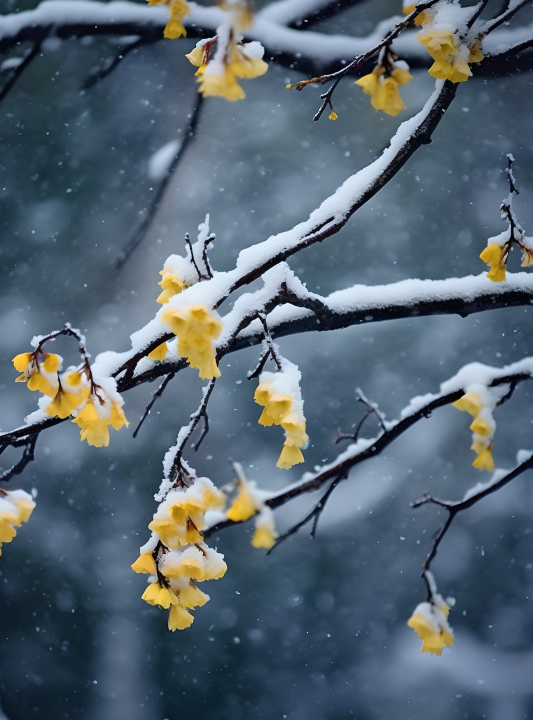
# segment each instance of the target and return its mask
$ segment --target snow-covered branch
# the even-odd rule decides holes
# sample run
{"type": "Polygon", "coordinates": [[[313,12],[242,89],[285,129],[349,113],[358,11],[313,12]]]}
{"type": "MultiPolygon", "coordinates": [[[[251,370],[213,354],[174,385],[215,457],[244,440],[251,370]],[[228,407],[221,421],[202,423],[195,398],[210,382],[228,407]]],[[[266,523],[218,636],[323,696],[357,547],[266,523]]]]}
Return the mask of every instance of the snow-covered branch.
{"type": "MultiPolygon", "coordinates": [[[[164,6],[147,6],[125,0],[114,0],[104,3],[94,0],[43,0],[36,9],[0,16],[0,52],[6,53],[22,42],[41,42],[48,37],[66,39],[97,35],[136,36],[141,39],[152,40],[160,38],[169,16],[164,6]]],[[[398,17],[383,21],[367,37],[353,37],[343,34],[328,34],[290,27],[286,23],[298,23],[298,14],[308,12],[313,19],[313,8],[318,7],[318,17],[329,8],[330,4],[297,0],[283,0],[267,6],[257,15],[253,26],[247,33],[248,39],[260,41],[265,46],[267,58],[303,73],[322,74],[337,70],[355,57],[366,53],[383,39],[384,34],[398,21],[398,17]]],[[[498,72],[498,56],[504,57],[511,47],[522,45],[520,52],[529,47],[526,41],[533,33],[530,25],[511,30],[498,28],[483,40],[483,52],[491,58],[477,68],[476,74],[492,73],[498,72]]],[[[183,20],[190,38],[213,36],[225,13],[217,7],[205,7],[190,2],[191,15],[183,20]]],[[[393,47],[395,52],[412,67],[427,67],[430,61],[424,46],[417,41],[415,31],[409,30],[396,39],[393,47]]],[[[521,58],[515,58],[513,53],[515,70],[527,63],[527,53],[521,58]]],[[[331,8],[339,9],[339,3],[331,3],[331,8]]],[[[300,28],[308,27],[304,17],[300,28]]],[[[349,7],[351,3],[342,3],[342,9],[349,7]]]]}
{"type": "MultiPolygon", "coordinates": [[[[526,358],[516,363],[502,368],[496,368],[477,363],[466,365],[453,377],[443,383],[438,393],[414,397],[402,411],[399,418],[390,422],[385,422],[380,433],[375,437],[358,439],[334,460],[313,473],[305,473],[300,480],[275,493],[270,494],[264,503],[274,509],[303,494],[318,490],[334,478],[344,477],[355,466],[378,455],[396,439],[422,419],[430,417],[434,410],[459,400],[464,394],[467,387],[474,381],[488,387],[503,387],[517,384],[533,377],[533,358],[526,358]]],[[[465,508],[488,494],[499,488],[489,489],[488,485],[476,489],[474,493],[465,497],[465,508]]],[[[236,523],[230,520],[225,520],[208,529],[206,536],[236,523]]],[[[507,482],[517,475],[518,471],[513,471],[507,482]]],[[[499,474],[497,483],[504,481],[499,474]]]]}

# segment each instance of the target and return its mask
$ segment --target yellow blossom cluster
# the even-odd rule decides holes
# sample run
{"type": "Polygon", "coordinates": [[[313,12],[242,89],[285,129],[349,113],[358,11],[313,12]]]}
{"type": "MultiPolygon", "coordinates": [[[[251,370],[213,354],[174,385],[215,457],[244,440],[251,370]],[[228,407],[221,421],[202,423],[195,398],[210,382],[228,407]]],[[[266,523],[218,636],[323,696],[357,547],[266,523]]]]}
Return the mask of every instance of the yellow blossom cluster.
{"type": "Polygon", "coordinates": [[[490,409],[482,401],[479,394],[473,391],[469,391],[453,404],[454,407],[471,415],[474,419],[470,426],[473,433],[473,442],[471,448],[478,455],[472,464],[475,468],[492,471],[495,467],[492,452],[493,445],[494,423],[490,409]]]}
{"type": "Polygon", "coordinates": [[[152,539],[141,551],[141,555],[131,567],[135,572],[150,574],[152,578],[142,597],[147,603],[170,609],[168,624],[169,630],[184,629],[190,626],[194,619],[189,610],[204,605],[210,597],[197,588],[196,583],[223,577],[227,568],[222,555],[206,545],[200,532],[206,525],[204,517],[206,510],[223,507],[224,497],[207,478],[196,478],[188,488],[173,488],[160,506],[149,526],[153,533],[152,539]]]}
{"type": "Polygon", "coordinates": [[[251,541],[252,546],[258,549],[271,549],[278,538],[272,511],[264,502],[257,490],[254,482],[246,480],[241,467],[235,464],[239,477],[237,481],[238,490],[232,504],[226,513],[228,518],[235,522],[243,522],[255,516],[255,531],[251,541]]]}
{"type": "Polygon", "coordinates": [[[70,369],[60,376],[58,372],[61,368],[62,358],[58,355],[39,352],[23,353],[16,356],[13,360],[14,368],[23,373],[15,382],[26,382],[30,390],[38,390],[52,400],[41,399],[40,406],[49,416],[64,419],[74,415],[73,422],[79,426],[81,431],[81,441],[87,440],[89,445],[100,447],[109,445],[109,425],[116,430],[129,425],[122,409],[123,400],[116,391],[116,382],[109,378],[101,381],[102,386],[88,380],[86,372],[70,369]],[[40,354],[45,358],[41,361],[37,361],[40,354]]]}
{"type": "Polygon", "coordinates": [[[412,80],[412,76],[408,71],[406,64],[402,62],[402,65],[393,65],[388,73],[383,65],[377,65],[372,72],[364,76],[355,82],[367,94],[371,96],[371,104],[374,109],[382,111],[391,116],[395,116],[401,111],[405,109],[405,105],[399,93],[398,87],[406,84],[412,80]]]}
{"type": "Polygon", "coordinates": [[[73,420],[81,429],[80,437],[81,441],[86,440],[88,444],[97,447],[107,447],[110,441],[109,426],[118,431],[123,427],[128,427],[129,423],[126,418],[122,409],[122,399],[115,393],[116,397],[104,398],[102,388],[99,388],[89,399],[73,420]]]}
{"type": "Polygon", "coordinates": [[[22,490],[8,491],[0,489],[0,556],[1,554],[1,545],[12,541],[16,534],[16,528],[20,527],[23,522],[27,522],[35,506],[35,502],[29,494],[22,490]]]}
{"type": "Polygon", "coordinates": [[[301,406],[301,398],[279,391],[280,384],[278,380],[284,373],[262,373],[261,381],[255,392],[254,397],[255,402],[264,407],[263,411],[258,421],[262,426],[280,425],[285,431],[285,440],[283,448],[276,466],[283,469],[288,469],[296,464],[304,462],[304,458],[300,448],[306,446],[308,439],[306,432],[306,423],[301,406]]]}
{"type": "Polygon", "coordinates": [[[428,652],[440,656],[444,647],[453,646],[454,641],[453,636],[453,632],[447,621],[450,607],[438,594],[431,602],[420,603],[407,623],[409,627],[413,629],[423,641],[421,652],[428,652]]]}
{"type": "Polygon", "coordinates": [[[481,62],[484,57],[478,42],[474,42],[470,47],[461,44],[455,34],[448,30],[432,29],[428,32],[421,31],[416,38],[425,46],[429,54],[435,60],[428,73],[438,79],[449,80],[454,83],[463,82],[472,76],[469,64],[481,62]]]}
{"type": "Polygon", "coordinates": [[[262,60],[263,48],[257,41],[246,43],[237,43],[232,36],[220,59],[218,51],[213,61],[210,62],[209,55],[214,39],[210,41],[200,41],[193,51],[186,56],[192,64],[199,68],[195,74],[198,78],[199,86],[199,91],[204,97],[217,96],[233,101],[244,99],[245,93],[241,86],[237,83],[237,78],[249,79],[261,76],[268,70],[268,65],[262,60]]]}
{"type": "Polygon", "coordinates": [[[163,312],[161,320],[169,326],[171,330],[178,338],[177,349],[179,356],[186,358],[191,367],[199,369],[199,375],[203,380],[221,376],[216,363],[215,350],[213,340],[217,339],[222,331],[223,325],[216,312],[208,309],[204,304],[193,304],[184,309],[168,309],[163,312]]]}
{"type": "Polygon", "coordinates": [[[160,273],[162,276],[162,280],[158,283],[162,289],[162,291],[156,301],[160,304],[164,304],[168,303],[169,299],[175,295],[180,293],[189,286],[176,274],[169,267],[165,267],[160,273]]]}
{"type": "Polygon", "coordinates": [[[185,0],[148,0],[148,5],[157,5],[164,4],[169,6],[169,12],[170,18],[164,30],[164,37],[168,39],[176,39],[187,34],[182,22],[185,17],[191,13],[189,7],[185,0]]]}

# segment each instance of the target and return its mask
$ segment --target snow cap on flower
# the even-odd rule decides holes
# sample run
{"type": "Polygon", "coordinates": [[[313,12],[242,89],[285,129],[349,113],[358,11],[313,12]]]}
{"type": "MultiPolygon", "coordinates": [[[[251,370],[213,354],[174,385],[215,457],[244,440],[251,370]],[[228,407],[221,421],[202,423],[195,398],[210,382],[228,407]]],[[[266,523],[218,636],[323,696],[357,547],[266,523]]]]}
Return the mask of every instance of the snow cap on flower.
{"type": "Polygon", "coordinates": [[[490,269],[486,277],[494,282],[502,282],[506,280],[506,265],[509,248],[509,242],[511,238],[511,232],[509,228],[496,237],[492,237],[487,240],[487,247],[481,253],[479,257],[484,262],[490,266],[490,269]]]}
{"type": "Polygon", "coordinates": [[[478,469],[489,470],[494,470],[494,461],[492,455],[493,439],[496,428],[496,424],[493,417],[493,411],[496,407],[501,389],[489,388],[482,384],[473,384],[468,387],[464,395],[452,404],[456,408],[471,415],[474,419],[470,425],[470,429],[473,433],[471,449],[475,451],[477,456],[472,465],[478,469]]]}
{"type": "Polygon", "coordinates": [[[208,478],[197,478],[188,488],[176,488],[170,491],[157,510],[149,527],[167,547],[175,549],[200,542],[203,538],[200,532],[206,525],[204,518],[205,512],[214,505],[221,504],[221,494],[208,478]]]}
{"type": "Polygon", "coordinates": [[[128,427],[129,423],[126,418],[122,409],[123,399],[117,391],[115,378],[110,377],[94,379],[95,385],[92,393],[87,399],[85,403],[75,414],[73,421],[79,426],[81,431],[80,436],[81,441],[86,440],[88,444],[97,447],[107,447],[110,441],[109,426],[118,431],[124,426],[128,427]]]}
{"type": "Polygon", "coordinates": [[[440,656],[444,647],[452,646],[454,642],[453,631],[449,624],[447,619],[450,609],[450,605],[442,599],[441,595],[436,595],[432,597],[432,601],[420,603],[415,609],[413,614],[406,624],[415,631],[423,642],[420,652],[428,652],[440,656]]]}
{"type": "Polygon", "coordinates": [[[395,116],[402,110],[406,109],[398,90],[398,86],[405,85],[413,79],[412,75],[408,72],[409,68],[407,64],[401,60],[395,63],[390,63],[391,67],[390,71],[386,71],[385,67],[381,65],[377,65],[372,72],[355,81],[355,84],[362,88],[364,92],[371,96],[371,104],[374,109],[382,111],[391,116],[395,116]]]}
{"type": "Polygon", "coordinates": [[[173,579],[183,578],[190,579],[200,582],[221,578],[228,568],[224,560],[224,556],[202,542],[179,549],[174,549],[165,554],[160,566],[160,571],[166,578],[173,579]]]}
{"type": "Polygon", "coordinates": [[[285,442],[276,466],[286,470],[293,465],[304,461],[300,448],[306,448],[308,441],[308,437],[306,433],[306,423],[303,411],[303,402],[299,385],[301,375],[297,366],[282,358],[280,371],[275,373],[269,372],[263,372],[259,379],[259,385],[254,395],[255,401],[265,408],[258,422],[264,426],[281,425],[285,431],[285,442]]]}
{"type": "Polygon", "coordinates": [[[481,62],[484,57],[481,50],[479,37],[469,32],[468,22],[472,14],[473,8],[462,8],[454,3],[440,3],[430,10],[424,11],[423,28],[416,37],[425,47],[434,62],[429,70],[429,74],[438,79],[448,80],[454,83],[463,82],[469,79],[472,75],[470,64],[481,62]]]}
{"type": "Polygon", "coordinates": [[[6,491],[2,489],[0,493],[0,556],[2,543],[10,543],[16,534],[16,528],[20,527],[23,522],[27,522],[32,512],[35,507],[35,503],[31,495],[22,490],[6,491]]]}
{"type": "Polygon", "coordinates": [[[255,520],[255,531],[251,543],[254,548],[269,550],[274,546],[279,535],[275,526],[274,514],[271,508],[264,504],[255,520]]]}
{"type": "Polygon", "coordinates": [[[213,341],[217,339],[222,331],[223,325],[218,313],[202,304],[197,303],[186,305],[182,308],[169,308],[162,313],[161,320],[169,326],[171,330],[178,338],[177,348],[178,354],[186,359],[191,367],[199,369],[199,378],[208,379],[221,376],[216,363],[215,350],[213,341]]]}

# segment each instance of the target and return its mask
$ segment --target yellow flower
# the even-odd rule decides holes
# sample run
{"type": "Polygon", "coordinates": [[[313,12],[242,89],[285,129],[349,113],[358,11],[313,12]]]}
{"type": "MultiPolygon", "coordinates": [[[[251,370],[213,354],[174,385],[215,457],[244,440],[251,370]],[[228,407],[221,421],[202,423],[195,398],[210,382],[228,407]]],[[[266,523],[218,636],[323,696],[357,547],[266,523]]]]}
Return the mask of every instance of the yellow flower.
{"type": "Polygon", "coordinates": [[[165,556],[160,570],[165,577],[172,579],[186,578],[201,582],[208,580],[221,578],[227,570],[227,566],[223,559],[223,556],[202,543],[177,550],[171,550],[165,556]]]}
{"type": "Polygon", "coordinates": [[[257,508],[245,482],[239,481],[239,491],[227,513],[227,518],[235,522],[245,521],[257,513],[257,508]]]}
{"type": "Polygon", "coordinates": [[[30,390],[34,391],[38,391],[52,398],[56,395],[58,388],[58,384],[54,384],[46,377],[41,373],[41,367],[47,374],[54,375],[57,371],[62,358],[59,355],[43,353],[44,359],[39,365],[36,353],[23,353],[16,356],[13,361],[16,370],[24,374],[16,378],[16,382],[25,382],[30,390]]]}
{"type": "Polygon", "coordinates": [[[462,411],[465,411],[474,417],[478,415],[483,406],[479,397],[480,396],[473,392],[468,392],[452,404],[452,406],[462,411]]]}
{"type": "MultiPolygon", "coordinates": [[[[430,15],[429,15],[423,11],[415,18],[415,25],[419,26],[427,22],[431,19],[430,15]]],[[[416,8],[415,4],[403,5],[403,14],[408,15],[416,8]]]]}
{"type": "Polygon", "coordinates": [[[292,395],[272,391],[272,382],[266,381],[260,383],[255,392],[254,399],[257,404],[265,407],[257,423],[266,426],[281,425],[285,431],[286,440],[276,466],[282,469],[289,469],[292,465],[304,462],[304,458],[299,448],[303,447],[308,441],[308,437],[305,431],[306,427],[305,417],[296,412],[292,395]]]}
{"type": "Polygon", "coordinates": [[[428,53],[435,61],[429,71],[432,76],[438,79],[449,80],[454,83],[467,81],[472,74],[468,63],[477,63],[484,59],[477,40],[469,49],[468,58],[461,54],[461,48],[458,44],[456,37],[452,32],[444,30],[435,30],[428,33],[417,34],[417,39],[426,46],[428,53]]]}
{"type": "Polygon", "coordinates": [[[157,580],[148,586],[142,596],[142,599],[149,604],[154,605],[158,605],[167,610],[171,605],[177,605],[179,601],[173,590],[167,587],[162,587],[157,580]]]}
{"type": "Polygon", "coordinates": [[[275,543],[278,537],[279,537],[275,527],[273,512],[268,506],[264,506],[257,518],[255,525],[255,532],[251,542],[252,546],[258,549],[270,550],[275,543]]]}
{"type": "Polygon", "coordinates": [[[241,45],[232,41],[230,49],[230,63],[228,69],[237,77],[250,79],[264,75],[268,69],[268,64],[260,58],[249,57],[246,53],[246,45],[241,45]]]}
{"type": "Polygon", "coordinates": [[[242,88],[237,82],[234,74],[227,68],[223,75],[208,74],[206,77],[205,72],[199,79],[200,84],[199,91],[204,97],[223,97],[230,101],[236,101],[245,98],[245,94],[242,88]]]}
{"type": "MultiPolygon", "coordinates": [[[[74,410],[86,400],[90,392],[89,387],[81,388],[81,392],[71,393],[66,390],[60,385],[56,395],[52,401],[45,408],[46,413],[53,417],[58,417],[62,419],[69,417],[74,410]]],[[[71,375],[77,375],[77,372],[71,375]]]]}
{"type": "Polygon", "coordinates": [[[481,449],[477,457],[472,464],[475,467],[479,469],[493,471],[495,468],[495,466],[492,454],[492,442],[487,448],[481,449]]]}
{"type": "Polygon", "coordinates": [[[111,425],[115,430],[119,430],[124,426],[128,427],[129,423],[126,418],[120,406],[116,400],[111,400],[111,406],[107,417],[99,415],[94,405],[94,398],[90,397],[85,405],[73,421],[80,427],[81,431],[80,437],[81,441],[86,440],[89,445],[96,447],[108,447],[110,439],[108,426],[111,425]]]}
{"type": "Polygon", "coordinates": [[[163,361],[166,355],[167,351],[167,346],[166,342],[164,342],[147,355],[148,358],[154,361],[163,361]]]}
{"type": "Polygon", "coordinates": [[[492,434],[492,430],[486,421],[481,418],[476,417],[471,424],[470,427],[471,430],[478,435],[483,436],[488,436],[492,434]]]}
{"type": "Polygon", "coordinates": [[[150,552],[141,554],[137,560],[131,566],[135,573],[139,573],[155,575],[156,573],[156,567],[152,552],[150,552]]]}
{"type": "Polygon", "coordinates": [[[152,530],[167,547],[173,549],[195,544],[202,541],[203,537],[199,531],[206,526],[204,515],[209,508],[220,502],[220,493],[210,484],[204,484],[199,495],[194,496],[196,489],[193,485],[191,489],[193,496],[181,490],[176,490],[169,496],[169,503],[158,511],[148,527],[152,530]]]}
{"type": "Polygon", "coordinates": [[[270,530],[264,527],[257,527],[251,542],[252,546],[257,549],[261,549],[270,550],[276,542],[276,538],[270,530]]]}
{"type": "Polygon", "coordinates": [[[533,265],[533,250],[522,246],[522,260],[521,267],[528,267],[533,265]]]}
{"type": "Polygon", "coordinates": [[[395,68],[389,77],[384,77],[384,68],[378,65],[371,73],[359,79],[355,84],[361,87],[365,93],[371,96],[371,104],[374,109],[381,110],[391,116],[397,115],[405,106],[398,90],[398,86],[406,84],[412,80],[412,76],[405,68],[395,68]]]}
{"type": "Polygon", "coordinates": [[[505,246],[501,246],[496,243],[492,243],[486,247],[479,256],[482,261],[491,266],[490,270],[487,274],[487,277],[494,282],[501,282],[506,280],[506,264],[502,261],[506,250],[505,246]]]}
{"type": "Polygon", "coordinates": [[[165,267],[160,273],[162,276],[162,280],[158,283],[163,290],[158,297],[156,301],[160,304],[164,304],[167,303],[169,299],[175,295],[180,293],[189,286],[184,282],[175,274],[165,267]]]}
{"type": "Polygon", "coordinates": [[[172,631],[186,629],[193,623],[194,618],[186,609],[179,604],[172,606],[169,613],[168,625],[168,629],[172,631]]]}
{"type": "Polygon", "coordinates": [[[423,641],[421,652],[428,652],[440,656],[444,647],[453,646],[453,637],[446,619],[450,608],[446,604],[438,608],[427,602],[418,605],[414,613],[407,623],[409,627],[413,629],[423,641]]]}
{"type": "Polygon", "coordinates": [[[14,491],[3,491],[0,495],[0,556],[2,543],[9,543],[16,535],[16,528],[20,526],[23,522],[27,522],[35,506],[35,503],[29,494],[21,490],[14,491]]]}
{"type": "Polygon", "coordinates": [[[336,112],[332,108],[329,114],[329,119],[333,121],[339,118],[336,112]]]}
{"type": "Polygon", "coordinates": [[[178,597],[180,606],[193,609],[196,607],[201,607],[209,601],[210,596],[198,589],[193,580],[190,580],[188,585],[175,591],[178,597]]]}
{"type": "Polygon", "coordinates": [[[302,452],[293,442],[285,441],[280,455],[276,465],[279,469],[290,469],[293,465],[305,462],[302,452]]]}
{"type": "Polygon", "coordinates": [[[222,331],[223,325],[219,318],[205,306],[200,304],[190,305],[186,311],[175,309],[168,309],[161,315],[161,320],[170,326],[171,330],[178,338],[177,350],[180,356],[186,358],[190,366],[199,369],[199,378],[206,379],[220,376],[220,372],[216,364],[213,340],[217,339],[222,331]]]}

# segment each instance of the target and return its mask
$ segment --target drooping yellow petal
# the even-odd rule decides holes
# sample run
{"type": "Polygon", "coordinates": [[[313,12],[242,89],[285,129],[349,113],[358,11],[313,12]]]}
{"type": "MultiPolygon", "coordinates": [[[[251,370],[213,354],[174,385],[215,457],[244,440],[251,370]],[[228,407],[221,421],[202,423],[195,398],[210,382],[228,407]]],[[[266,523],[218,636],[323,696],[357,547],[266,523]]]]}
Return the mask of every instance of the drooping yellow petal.
{"type": "Polygon", "coordinates": [[[476,393],[469,391],[456,401],[452,403],[452,406],[462,411],[465,411],[475,418],[478,415],[483,406],[479,397],[476,393]]]}
{"type": "Polygon", "coordinates": [[[240,481],[238,493],[227,513],[227,518],[235,522],[245,521],[256,514],[257,510],[246,484],[240,481]]]}
{"type": "Polygon", "coordinates": [[[32,359],[33,353],[23,353],[17,355],[12,361],[15,368],[18,372],[24,372],[32,359]]]}
{"type": "Polygon", "coordinates": [[[170,609],[168,621],[168,629],[172,631],[186,629],[193,623],[194,618],[185,608],[178,604],[179,605],[173,605],[170,609]]]}
{"type": "Polygon", "coordinates": [[[45,358],[42,364],[45,371],[49,373],[54,373],[58,371],[59,363],[60,359],[58,355],[54,354],[49,354],[45,353],[45,358]]]}
{"type": "Polygon", "coordinates": [[[156,565],[152,553],[142,553],[139,557],[130,567],[137,573],[156,575],[156,565]]]}
{"type": "Polygon", "coordinates": [[[290,469],[293,465],[305,462],[303,455],[299,448],[286,440],[276,466],[281,469],[290,469]]]}
{"type": "Polygon", "coordinates": [[[36,373],[29,378],[27,384],[28,388],[33,391],[38,391],[50,397],[54,398],[57,394],[58,386],[53,386],[48,379],[39,373],[36,373]]]}
{"type": "Polygon", "coordinates": [[[495,466],[492,454],[492,443],[489,447],[481,451],[477,457],[473,462],[472,465],[478,469],[493,471],[495,466]]]}
{"type": "Polygon", "coordinates": [[[270,528],[262,526],[258,526],[255,531],[254,535],[251,541],[252,546],[258,549],[263,549],[268,550],[272,548],[276,541],[276,537],[270,528]]]}
{"type": "Polygon", "coordinates": [[[470,429],[475,433],[482,436],[488,436],[492,434],[492,430],[486,421],[481,418],[476,417],[470,425],[470,429]]]}

